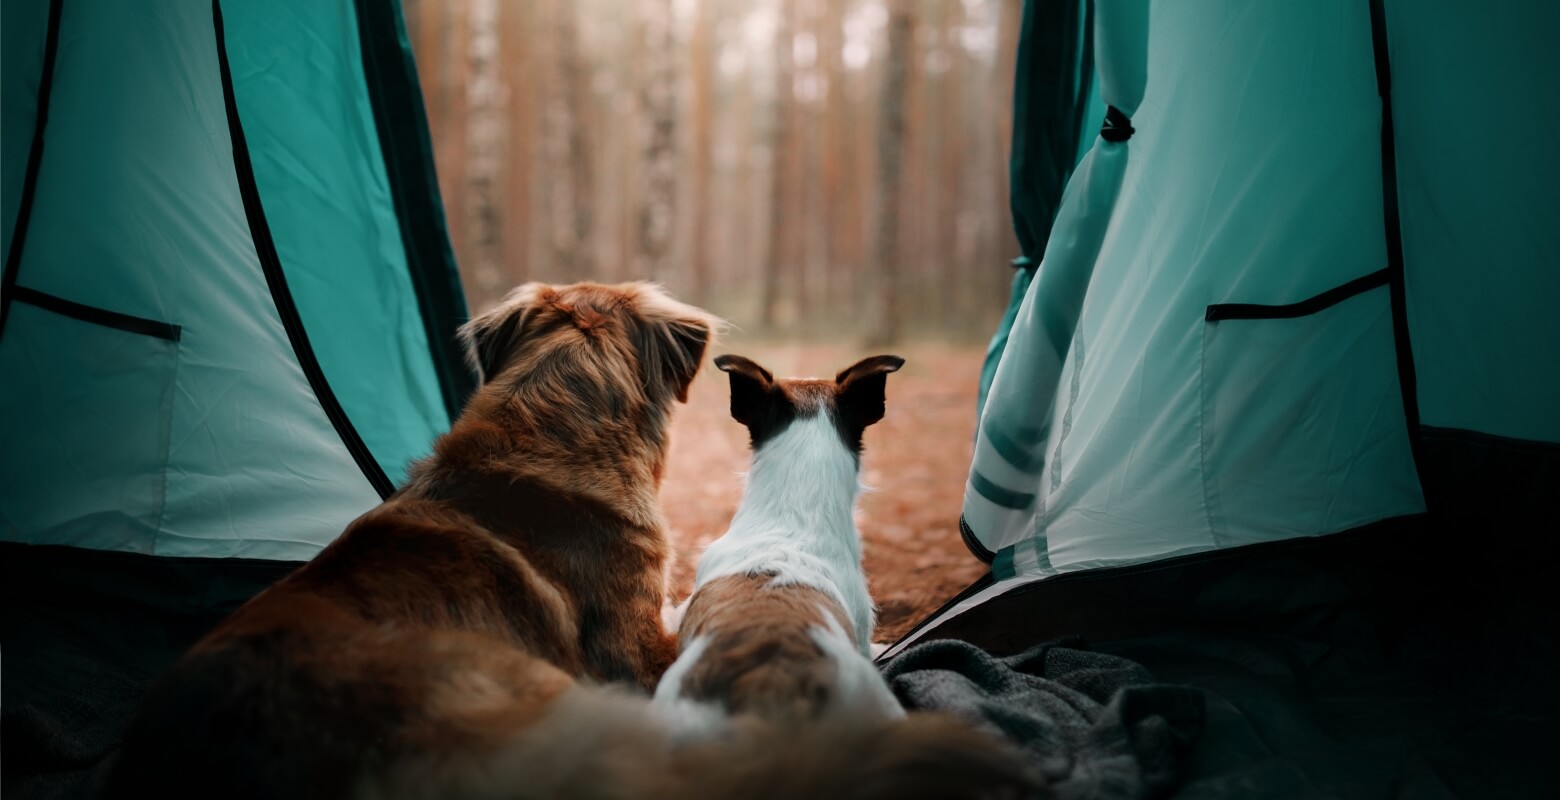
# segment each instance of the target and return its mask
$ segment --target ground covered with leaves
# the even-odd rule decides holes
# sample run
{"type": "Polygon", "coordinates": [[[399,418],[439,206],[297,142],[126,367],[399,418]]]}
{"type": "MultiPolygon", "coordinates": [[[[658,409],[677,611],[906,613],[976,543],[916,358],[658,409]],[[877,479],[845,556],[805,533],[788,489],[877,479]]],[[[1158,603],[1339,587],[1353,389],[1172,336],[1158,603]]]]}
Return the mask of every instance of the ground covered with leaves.
{"type": "MultiPolygon", "coordinates": [[[[982,356],[981,348],[944,345],[905,345],[889,351],[906,358],[906,366],[888,379],[886,417],[865,433],[862,477],[869,488],[858,505],[858,524],[864,539],[865,566],[880,613],[876,641],[891,642],[987,570],[965,547],[957,530],[963,491],[972,452],[976,390],[982,356]]],[[[691,590],[696,562],[704,545],[721,535],[737,506],[750,456],[746,429],[729,417],[729,383],[707,362],[694,384],[687,406],[678,409],[673,426],[670,462],[661,494],[678,554],[674,572],[674,595],[680,600],[691,590]]],[[[736,353],[756,360],[776,375],[786,377],[830,376],[859,358],[876,353],[845,346],[754,343],[735,341],[720,345],[713,354],[736,353]]]]}

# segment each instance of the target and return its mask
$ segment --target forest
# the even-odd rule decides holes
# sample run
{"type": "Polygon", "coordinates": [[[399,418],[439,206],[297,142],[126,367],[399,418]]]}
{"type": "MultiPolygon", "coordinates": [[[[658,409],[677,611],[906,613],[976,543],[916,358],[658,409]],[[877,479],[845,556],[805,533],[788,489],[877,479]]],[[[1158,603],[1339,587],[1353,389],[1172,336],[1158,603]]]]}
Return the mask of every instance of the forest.
{"type": "Polygon", "coordinates": [[[651,279],[733,321],[744,334],[786,341],[847,339],[870,345],[927,339],[975,344],[988,336],[1003,309],[1017,247],[1008,212],[1007,156],[1012,114],[1012,79],[1022,0],[405,0],[405,16],[422,83],[451,238],[471,306],[482,309],[520,281],[651,279]]]}

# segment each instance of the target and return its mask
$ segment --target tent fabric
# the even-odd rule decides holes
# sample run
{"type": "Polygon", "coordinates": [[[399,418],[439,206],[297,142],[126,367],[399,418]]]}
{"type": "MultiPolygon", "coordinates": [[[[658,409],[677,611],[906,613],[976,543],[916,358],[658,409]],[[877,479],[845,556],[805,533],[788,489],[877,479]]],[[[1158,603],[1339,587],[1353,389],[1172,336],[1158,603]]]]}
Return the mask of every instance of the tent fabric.
{"type": "MultiPolygon", "coordinates": [[[[38,167],[14,201],[25,224],[9,233],[0,364],[8,388],[0,402],[0,539],[172,556],[306,560],[385,494],[449,423],[451,390],[460,378],[442,367],[408,257],[412,226],[442,233],[442,218],[408,219],[407,142],[387,154],[379,141],[394,98],[369,99],[356,12],[398,15],[394,3],[297,3],[284,15],[269,3],[184,1],[133,10],[98,0],[55,0],[48,27],[6,5],[6,169],[18,158],[9,143],[31,138],[34,116],[11,113],[13,96],[48,112],[47,123],[28,155],[38,167]],[[52,71],[42,69],[42,42],[58,42],[52,71]],[[145,334],[177,328],[176,339],[145,334]]],[[[446,302],[439,339],[454,339],[453,309],[446,302]]],[[[403,51],[398,41],[372,48],[380,60],[403,51]]],[[[420,262],[416,267],[454,272],[452,262],[420,262]]]]}
{"type": "Polygon", "coordinates": [[[1546,267],[1560,245],[1547,221],[1558,209],[1553,147],[1516,160],[1520,126],[1493,126],[1467,108],[1529,106],[1537,127],[1555,114],[1541,79],[1558,65],[1537,34],[1558,22],[1553,4],[1515,4],[1490,13],[1460,6],[1338,0],[1318,4],[1144,3],[1145,47],[1112,46],[1110,4],[1101,4],[1095,34],[1103,99],[1129,115],[1136,134],[1119,144],[1099,138],[1068,186],[1039,271],[1019,304],[982,413],[963,513],[975,550],[995,553],[1003,574],[1053,574],[1293,537],[1328,534],[1426,510],[1426,486],[1447,487],[1421,451],[1432,429],[1533,442],[1552,442],[1560,391],[1554,369],[1532,367],[1557,361],[1560,323],[1543,311],[1560,273],[1546,267]],[[1133,52],[1147,60],[1141,109],[1111,102],[1113,57],[1133,52]],[[1090,181],[1091,162],[1118,151],[1132,155],[1108,204],[1090,181]],[[1085,224],[1086,200],[1099,205],[1085,224]]]}
{"type": "Polygon", "coordinates": [[[308,330],[321,332],[310,340],[329,384],[389,481],[399,483],[410,460],[421,456],[450,420],[429,350],[367,92],[354,11],[349,3],[287,2],[227,2],[223,8],[235,94],[260,196],[266,200],[266,217],[302,321],[308,330]],[[382,402],[385,384],[403,387],[396,403],[382,402]]]}
{"type": "Polygon", "coordinates": [[[358,30],[369,97],[372,104],[415,294],[450,420],[456,419],[478,380],[455,330],[469,317],[463,289],[449,237],[436,175],[432,144],[410,40],[398,0],[355,0],[358,30]]]}
{"type": "Polygon", "coordinates": [[[6,179],[0,183],[0,257],[8,257],[29,161],[37,117],[39,88],[44,70],[51,13],[58,13],[58,3],[11,3],[4,7],[0,28],[0,52],[5,53],[5,70],[0,73],[0,117],[5,120],[5,136],[0,139],[0,172],[6,179]]]}
{"type": "Polygon", "coordinates": [[[1560,127],[1560,102],[1552,88],[1560,57],[1546,33],[1560,28],[1560,4],[1541,2],[1505,3],[1486,8],[1450,0],[1386,0],[1385,9],[1394,79],[1392,88],[1408,305],[1421,419],[1425,426],[1480,432],[1515,439],[1560,443],[1560,326],[1552,307],[1560,292],[1560,235],[1555,228],[1560,153],[1550,133],[1560,127]]]}
{"type": "Polygon", "coordinates": [[[1090,105],[1087,99],[1091,93],[1097,99],[1093,78],[1092,38],[1077,35],[1092,24],[1092,0],[1059,0],[1025,4],[1016,63],[1014,127],[1010,163],[1010,204],[1022,255],[1013,261],[1012,299],[988,346],[978,389],[977,412],[984,406],[986,394],[1015,319],[1018,302],[1027,291],[1052,224],[1063,186],[1084,151],[1081,112],[1090,105]]]}

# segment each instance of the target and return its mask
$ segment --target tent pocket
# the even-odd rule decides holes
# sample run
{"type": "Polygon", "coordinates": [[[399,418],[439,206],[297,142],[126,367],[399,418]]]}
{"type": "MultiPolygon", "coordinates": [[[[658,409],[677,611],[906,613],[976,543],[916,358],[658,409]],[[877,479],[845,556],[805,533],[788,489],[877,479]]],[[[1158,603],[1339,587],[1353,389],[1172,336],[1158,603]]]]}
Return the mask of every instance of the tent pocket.
{"type": "Polygon", "coordinates": [[[1201,374],[1201,472],[1209,525],[1216,545],[1223,547],[1341,531],[1384,518],[1423,511],[1423,502],[1410,448],[1397,371],[1390,302],[1384,273],[1375,273],[1300,303],[1284,306],[1210,305],[1203,332],[1201,374]]]}
{"type": "Polygon", "coordinates": [[[0,460],[0,538],[21,542],[57,544],[150,553],[163,512],[173,393],[179,362],[178,326],[82,305],[24,288],[17,288],[0,346],[0,438],[7,456],[0,460]]]}

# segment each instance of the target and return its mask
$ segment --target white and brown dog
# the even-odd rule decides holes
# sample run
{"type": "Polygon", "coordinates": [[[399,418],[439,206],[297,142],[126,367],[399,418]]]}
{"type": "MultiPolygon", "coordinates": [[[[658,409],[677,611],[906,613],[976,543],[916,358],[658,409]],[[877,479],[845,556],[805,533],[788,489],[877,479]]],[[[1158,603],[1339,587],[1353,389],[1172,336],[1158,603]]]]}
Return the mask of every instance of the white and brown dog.
{"type": "Polygon", "coordinates": [[[741,502],[726,532],[700,555],[693,595],[670,615],[679,632],[681,654],[656,689],[656,705],[688,715],[700,707],[768,720],[797,737],[819,743],[805,764],[815,764],[829,748],[859,760],[854,774],[842,763],[832,767],[855,781],[821,788],[852,796],[850,789],[876,784],[888,796],[983,798],[1038,791],[1038,783],[1009,748],[950,717],[923,713],[906,714],[871,660],[875,612],[862,566],[862,544],[855,518],[864,430],[884,417],[886,376],[902,367],[904,359],[886,354],[864,359],[827,380],[775,379],[769,371],[745,357],[725,355],[714,361],[730,378],[732,416],[748,428],[754,455],[741,502]],[[894,780],[884,781],[884,762],[898,765],[894,780]]]}
{"type": "Polygon", "coordinates": [[[865,359],[839,373],[834,380],[775,380],[769,371],[745,357],[729,355],[716,359],[716,366],[730,375],[732,416],[749,430],[754,455],[742,499],[726,533],[707,547],[698,562],[695,591],[677,613],[682,654],[657,688],[657,700],[668,704],[675,698],[714,702],[734,712],[823,714],[829,712],[890,719],[905,715],[870,659],[875,610],[862,567],[862,544],[854,516],[859,490],[859,464],[864,430],[884,416],[886,377],[904,364],[902,357],[884,355],[865,359]]]}

